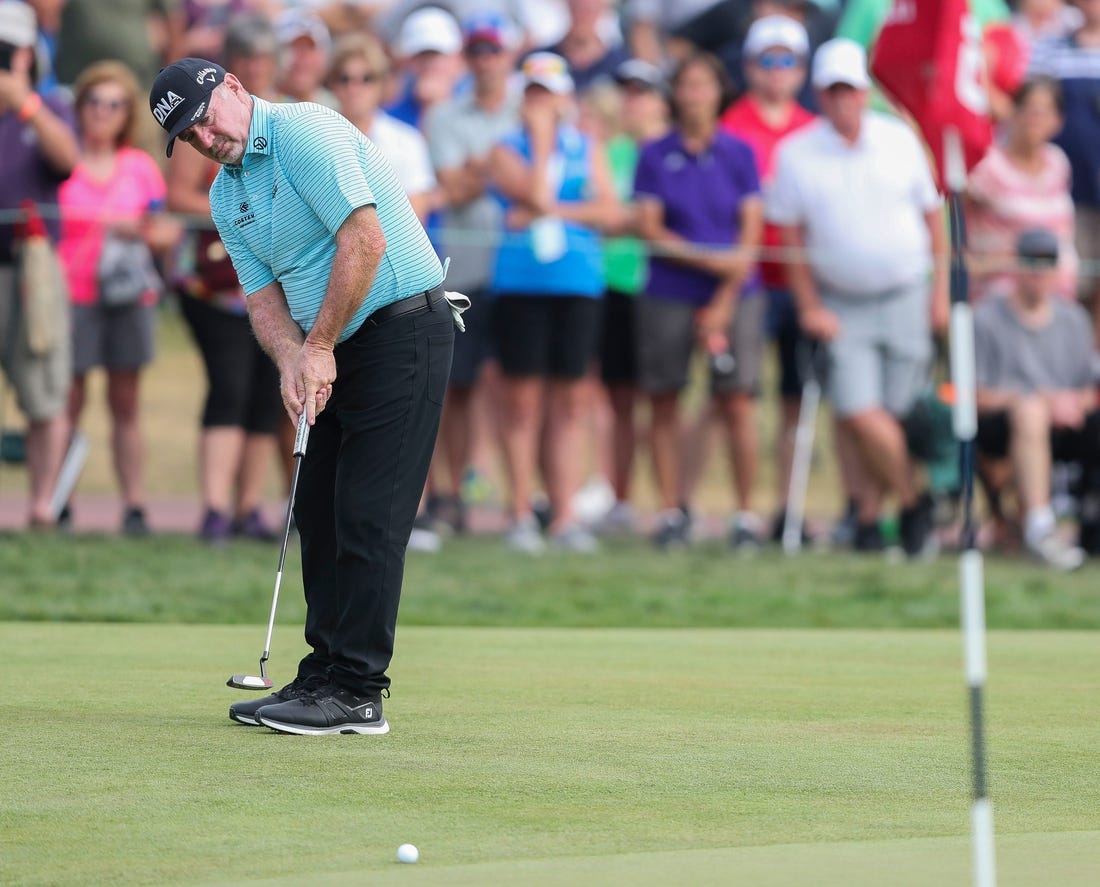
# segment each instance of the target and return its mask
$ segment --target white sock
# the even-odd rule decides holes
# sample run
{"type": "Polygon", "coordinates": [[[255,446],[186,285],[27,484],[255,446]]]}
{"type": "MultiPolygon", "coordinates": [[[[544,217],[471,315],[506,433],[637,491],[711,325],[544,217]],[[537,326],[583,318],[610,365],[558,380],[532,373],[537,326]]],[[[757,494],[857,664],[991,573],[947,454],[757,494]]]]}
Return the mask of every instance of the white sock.
{"type": "Polygon", "coordinates": [[[1024,536],[1026,542],[1033,545],[1051,533],[1055,527],[1055,518],[1050,504],[1029,509],[1025,518],[1024,536]]]}

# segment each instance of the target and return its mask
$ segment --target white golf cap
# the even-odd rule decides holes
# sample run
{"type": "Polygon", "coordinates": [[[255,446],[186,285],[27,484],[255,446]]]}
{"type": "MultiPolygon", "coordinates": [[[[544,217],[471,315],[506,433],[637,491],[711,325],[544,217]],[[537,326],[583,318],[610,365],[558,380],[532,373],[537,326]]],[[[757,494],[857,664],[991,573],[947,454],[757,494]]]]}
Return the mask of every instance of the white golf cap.
{"type": "Polygon", "coordinates": [[[34,47],[37,37],[37,27],[34,9],[28,4],[14,0],[1,0],[0,5],[0,42],[19,48],[34,47]]]}
{"type": "Polygon", "coordinates": [[[767,15],[754,21],[748,31],[743,48],[744,57],[755,58],[769,49],[784,48],[799,56],[805,56],[809,50],[809,42],[807,32],[802,24],[784,15],[767,15]]]}
{"type": "Polygon", "coordinates": [[[423,52],[433,51],[445,54],[459,53],[463,46],[463,38],[456,19],[449,12],[437,7],[425,7],[412,12],[402,23],[396,42],[396,48],[399,55],[406,57],[411,57],[423,52]]]}
{"type": "Polygon", "coordinates": [[[823,90],[837,84],[845,84],[858,89],[868,89],[871,83],[867,70],[866,53],[861,45],[847,38],[835,38],[821,45],[817,50],[813,58],[812,84],[816,89],[823,90]]]}
{"type": "Polygon", "coordinates": [[[564,58],[551,52],[534,52],[524,60],[521,69],[525,86],[539,85],[556,94],[563,95],[571,94],[574,90],[574,82],[568,70],[568,66],[564,58]]]}
{"type": "Polygon", "coordinates": [[[311,13],[298,9],[291,9],[283,12],[279,15],[275,23],[276,32],[279,40],[283,46],[287,46],[302,38],[307,38],[313,42],[315,46],[327,55],[331,49],[331,36],[327,27],[321,19],[311,13]]]}

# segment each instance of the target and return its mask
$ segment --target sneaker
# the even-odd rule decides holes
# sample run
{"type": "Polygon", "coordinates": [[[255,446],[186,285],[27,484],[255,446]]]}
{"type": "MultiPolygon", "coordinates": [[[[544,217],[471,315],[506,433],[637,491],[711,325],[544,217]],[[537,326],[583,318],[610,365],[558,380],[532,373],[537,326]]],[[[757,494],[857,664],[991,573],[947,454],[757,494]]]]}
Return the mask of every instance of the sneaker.
{"type": "Polygon", "coordinates": [[[854,551],[864,553],[877,553],[885,550],[885,544],[879,522],[875,521],[868,523],[856,523],[851,546],[854,551]]]}
{"type": "Polygon", "coordinates": [[[543,553],[547,547],[540,531],[539,522],[535,516],[530,515],[513,523],[506,535],[506,541],[509,547],[515,551],[533,555],[543,553]]]}
{"type": "Polygon", "coordinates": [[[657,527],[652,535],[651,540],[655,547],[662,550],[684,547],[688,544],[689,520],[687,512],[681,508],[661,510],[657,518],[657,527]]]}
{"type": "Polygon", "coordinates": [[[121,530],[122,534],[128,537],[135,538],[140,538],[150,536],[150,529],[147,523],[145,513],[143,509],[139,507],[131,507],[126,509],[123,520],[121,530]]]}
{"type": "Polygon", "coordinates": [[[751,512],[737,512],[730,521],[728,537],[729,544],[732,549],[747,551],[759,547],[763,538],[763,527],[759,518],[751,512]]]}
{"type": "Polygon", "coordinates": [[[71,533],[74,528],[73,512],[70,504],[66,503],[62,508],[56,520],[56,526],[57,530],[67,533],[71,533]]]}
{"type": "Polygon", "coordinates": [[[414,521],[407,546],[408,551],[427,553],[438,553],[442,547],[442,537],[431,526],[430,520],[426,514],[421,514],[414,521]]]}
{"type": "Polygon", "coordinates": [[[231,529],[232,535],[242,538],[263,542],[272,542],[277,540],[277,534],[268,526],[259,509],[254,509],[242,518],[237,518],[232,522],[231,529]]]}
{"type": "Polygon", "coordinates": [[[205,514],[198,535],[202,541],[213,544],[220,544],[228,541],[232,532],[231,523],[226,515],[213,509],[208,509],[205,514]]]}
{"type": "Polygon", "coordinates": [[[380,698],[373,696],[359,696],[330,683],[303,694],[296,699],[262,707],[256,713],[257,720],[262,724],[280,732],[302,735],[367,734],[384,734],[389,732],[389,726],[384,717],[380,698]]]}
{"type": "Polygon", "coordinates": [[[311,675],[304,678],[299,677],[289,684],[274,693],[264,697],[233,703],[229,709],[229,718],[239,723],[248,726],[260,726],[256,716],[257,711],[261,708],[297,699],[309,691],[328,684],[328,678],[324,675],[311,675]]]}
{"type": "Polygon", "coordinates": [[[538,496],[531,504],[532,512],[538,523],[541,530],[546,531],[552,523],[554,518],[554,514],[548,499],[543,496],[538,496]]]}
{"type": "Polygon", "coordinates": [[[909,508],[902,510],[899,516],[899,535],[903,550],[908,557],[913,558],[931,555],[935,553],[937,542],[934,530],[935,502],[925,493],[920,496],[915,504],[909,508]]]}
{"type": "Polygon", "coordinates": [[[853,501],[849,501],[844,513],[833,526],[830,535],[830,545],[834,548],[844,548],[855,547],[859,528],[858,521],[858,505],[853,501]]]}
{"type": "Polygon", "coordinates": [[[1054,529],[1036,540],[1026,542],[1027,549],[1033,557],[1045,564],[1059,570],[1069,572],[1080,568],[1084,563],[1087,556],[1085,551],[1081,548],[1070,544],[1054,529]]]}
{"type": "Polygon", "coordinates": [[[574,514],[579,521],[587,526],[595,526],[601,522],[616,504],[616,498],[614,490],[608,480],[602,477],[594,477],[587,482],[573,497],[571,502],[574,514]]]}
{"type": "MultiPolygon", "coordinates": [[[[771,541],[777,544],[782,544],[786,528],[787,516],[785,508],[777,514],[772,524],[771,541]]],[[[803,516],[803,522],[801,530],[801,544],[804,548],[810,545],[814,542],[807,530],[805,516],[803,516]]]]}
{"type": "Polygon", "coordinates": [[[578,522],[566,526],[551,535],[550,542],[553,547],[559,550],[582,554],[592,554],[599,550],[599,545],[594,535],[578,522]]]}
{"type": "Polygon", "coordinates": [[[599,534],[604,535],[627,535],[633,532],[635,521],[634,509],[629,502],[618,501],[605,516],[599,526],[599,534]]]}

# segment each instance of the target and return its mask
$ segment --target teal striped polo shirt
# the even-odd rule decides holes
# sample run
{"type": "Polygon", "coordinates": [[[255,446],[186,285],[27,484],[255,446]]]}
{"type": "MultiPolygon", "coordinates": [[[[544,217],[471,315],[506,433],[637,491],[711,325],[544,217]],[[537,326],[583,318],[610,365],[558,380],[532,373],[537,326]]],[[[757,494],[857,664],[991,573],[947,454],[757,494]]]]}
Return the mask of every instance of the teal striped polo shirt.
{"type": "Polygon", "coordinates": [[[272,104],[253,96],[254,107],[242,166],[223,166],[211,187],[211,214],[246,294],[252,294],[275,281],[282,285],[292,317],[306,333],[312,328],[325,295],[336,251],[335,234],[349,215],[358,207],[374,205],[388,244],[369,292],[339,339],[346,340],[374,310],[442,283],[444,271],[390,164],[372,142],[337,112],[314,103],[272,104]]]}

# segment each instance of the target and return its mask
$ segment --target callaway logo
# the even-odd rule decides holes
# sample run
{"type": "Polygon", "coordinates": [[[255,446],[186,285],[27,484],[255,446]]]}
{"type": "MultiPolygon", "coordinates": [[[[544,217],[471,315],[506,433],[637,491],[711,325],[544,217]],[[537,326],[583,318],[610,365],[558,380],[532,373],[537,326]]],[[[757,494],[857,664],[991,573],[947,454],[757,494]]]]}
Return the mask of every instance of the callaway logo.
{"type": "Polygon", "coordinates": [[[190,121],[193,122],[201,118],[206,108],[206,103],[207,102],[203,101],[196,110],[191,116],[190,121]]]}
{"type": "Polygon", "coordinates": [[[183,102],[183,97],[170,90],[166,94],[157,101],[153,108],[153,113],[159,124],[163,125],[168,115],[179,105],[183,102]]]}
{"type": "Polygon", "coordinates": [[[206,67],[196,74],[196,81],[200,86],[205,82],[214,82],[216,75],[216,69],[212,67],[206,67]]]}

